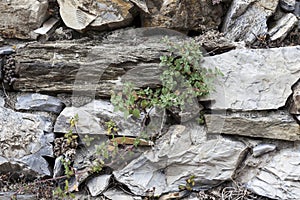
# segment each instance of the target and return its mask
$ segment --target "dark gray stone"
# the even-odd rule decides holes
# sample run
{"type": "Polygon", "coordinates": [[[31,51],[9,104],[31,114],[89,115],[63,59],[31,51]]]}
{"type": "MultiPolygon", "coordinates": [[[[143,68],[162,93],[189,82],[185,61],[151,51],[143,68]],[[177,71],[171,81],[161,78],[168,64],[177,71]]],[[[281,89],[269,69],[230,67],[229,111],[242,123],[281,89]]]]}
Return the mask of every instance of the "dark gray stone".
{"type": "Polygon", "coordinates": [[[43,111],[57,113],[57,114],[61,112],[65,106],[64,103],[57,98],[51,96],[38,94],[39,93],[34,93],[32,94],[27,94],[17,97],[17,101],[15,105],[15,108],[18,110],[26,110],[39,111],[43,111]]]}
{"type": "Polygon", "coordinates": [[[279,3],[281,8],[286,11],[289,12],[293,12],[295,9],[296,0],[280,0],[279,3]]]}

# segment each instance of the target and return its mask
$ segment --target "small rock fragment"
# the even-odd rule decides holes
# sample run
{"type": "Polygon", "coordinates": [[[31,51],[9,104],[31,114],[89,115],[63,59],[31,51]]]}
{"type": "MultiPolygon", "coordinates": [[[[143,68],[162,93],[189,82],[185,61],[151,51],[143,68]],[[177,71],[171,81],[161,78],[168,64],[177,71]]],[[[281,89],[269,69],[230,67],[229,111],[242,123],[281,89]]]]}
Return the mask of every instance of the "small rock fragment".
{"type": "Polygon", "coordinates": [[[44,22],[42,27],[35,30],[33,31],[36,33],[41,35],[42,39],[44,39],[46,41],[48,40],[51,34],[52,33],[53,33],[55,29],[59,24],[59,20],[53,17],[49,19],[45,22],[44,22]]]}
{"type": "Polygon", "coordinates": [[[284,15],[281,19],[277,21],[275,26],[271,29],[270,29],[268,33],[271,37],[270,36],[271,41],[278,40],[282,41],[293,28],[294,28],[298,21],[297,17],[293,14],[291,13],[287,13],[289,14],[284,15]]]}
{"type": "Polygon", "coordinates": [[[109,199],[116,200],[142,200],[142,198],[137,196],[129,195],[120,190],[114,189],[109,189],[109,190],[103,193],[103,195],[109,199]]]}
{"type": "Polygon", "coordinates": [[[276,149],[276,145],[270,144],[260,144],[256,146],[253,149],[253,156],[256,157],[260,156],[264,154],[275,150],[276,149]]]}
{"type": "Polygon", "coordinates": [[[14,48],[11,46],[3,46],[5,47],[0,47],[0,55],[7,55],[11,54],[15,52],[14,48]]]}
{"type": "Polygon", "coordinates": [[[129,11],[133,6],[133,4],[127,1],[107,1],[103,0],[97,1],[92,1],[88,4],[83,0],[76,0],[70,1],[58,0],[60,8],[60,14],[65,24],[70,28],[77,30],[83,30],[89,26],[100,29],[107,25],[110,28],[115,28],[124,26],[129,24],[133,18],[129,11]]]}
{"type": "Polygon", "coordinates": [[[96,177],[95,177],[90,180],[87,182],[87,186],[92,196],[97,196],[103,192],[105,190],[106,190],[109,184],[109,181],[112,175],[101,175],[96,177]]]}
{"type": "Polygon", "coordinates": [[[284,10],[288,12],[291,12],[295,10],[295,8],[296,0],[280,0],[279,3],[280,7],[284,10]]]}
{"type": "Polygon", "coordinates": [[[53,178],[54,178],[64,175],[64,169],[62,161],[64,157],[63,156],[63,155],[60,156],[55,159],[55,162],[53,172],[53,178]]]}

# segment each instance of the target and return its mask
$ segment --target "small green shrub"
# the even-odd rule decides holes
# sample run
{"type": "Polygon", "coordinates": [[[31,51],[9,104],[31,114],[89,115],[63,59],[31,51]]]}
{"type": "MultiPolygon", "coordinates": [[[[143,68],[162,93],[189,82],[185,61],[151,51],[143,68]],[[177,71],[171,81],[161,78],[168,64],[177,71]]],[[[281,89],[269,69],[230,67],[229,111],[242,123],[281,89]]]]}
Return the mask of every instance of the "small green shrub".
{"type": "Polygon", "coordinates": [[[161,82],[161,86],[158,88],[152,88],[136,89],[132,83],[127,82],[125,83],[122,91],[117,93],[113,92],[111,98],[111,102],[115,107],[115,111],[119,110],[124,113],[125,118],[132,116],[135,118],[139,118],[141,112],[146,112],[146,109],[155,106],[165,108],[169,108],[173,106],[183,109],[186,103],[187,102],[191,102],[192,98],[208,95],[214,88],[213,83],[216,77],[224,75],[218,68],[210,69],[202,68],[201,65],[202,53],[199,45],[193,40],[187,41],[189,42],[177,43],[171,42],[168,38],[164,38],[164,41],[169,48],[170,55],[164,55],[160,57],[160,66],[165,68],[160,78],[161,82]]]}

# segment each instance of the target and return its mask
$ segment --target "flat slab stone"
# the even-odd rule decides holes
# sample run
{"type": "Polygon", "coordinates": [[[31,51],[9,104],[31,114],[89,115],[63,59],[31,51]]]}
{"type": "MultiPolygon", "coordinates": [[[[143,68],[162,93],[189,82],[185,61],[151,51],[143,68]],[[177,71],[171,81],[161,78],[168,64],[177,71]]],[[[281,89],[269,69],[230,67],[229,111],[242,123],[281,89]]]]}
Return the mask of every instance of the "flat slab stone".
{"type": "Polygon", "coordinates": [[[234,135],[240,135],[252,137],[257,137],[295,141],[300,140],[300,128],[296,121],[289,114],[285,112],[251,112],[247,113],[226,113],[226,115],[213,114],[209,114],[205,115],[205,119],[208,130],[208,133],[215,134],[221,134],[219,133],[234,135]]]}
{"type": "Polygon", "coordinates": [[[252,110],[270,110],[277,109],[284,106],[288,98],[292,93],[291,87],[300,79],[300,46],[294,46],[292,47],[287,47],[267,49],[239,49],[215,56],[205,57],[202,66],[208,68],[217,67],[223,72],[224,76],[216,84],[216,92],[212,92],[210,97],[216,101],[210,108],[214,110],[228,110],[226,109],[247,111],[252,110]]]}
{"type": "Polygon", "coordinates": [[[131,119],[125,120],[122,112],[115,112],[113,105],[109,101],[99,100],[95,100],[81,107],[67,107],[62,111],[58,117],[54,126],[54,132],[65,133],[69,132],[70,128],[70,124],[69,122],[71,118],[78,114],[79,119],[75,129],[73,131],[79,134],[107,134],[107,128],[105,127],[105,123],[111,120],[115,123],[119,130],[117,134],[128,136],[137,136],[141,133],[141,128],[140,123],[135,121],[131,119]]]}
{"type": "Polygon", "coordinates": [[[64,107],[64,103],[57,98],[51,96],[38,94],[39,93],[35,93],[31,94],[27,94],[17,97],[17,101],[15,105],[15,108],[18,110],[23,110],[42,111],[57,113],[60,113],[64,107]]]}

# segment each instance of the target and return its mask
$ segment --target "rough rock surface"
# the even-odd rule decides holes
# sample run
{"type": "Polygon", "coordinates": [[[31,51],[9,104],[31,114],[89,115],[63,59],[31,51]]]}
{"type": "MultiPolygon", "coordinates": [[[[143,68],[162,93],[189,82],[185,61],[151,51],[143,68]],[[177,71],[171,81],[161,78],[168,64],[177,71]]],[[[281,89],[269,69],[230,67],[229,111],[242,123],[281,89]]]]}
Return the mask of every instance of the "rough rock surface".
{"type": "Polygon", "coordinates": [[[87,182],[87,186],[92,196],[97,196],[106,190],[109,184],[109,180],[110,180],[112,175],[108,175],[104,174],[105,175],[102,175],[94,177],[87,182]]]}
{"type": "Polygon", "coordinates": [[[5,103],[5,99],[1,97],[0,98],[0,107],[3,107],[5,103]]]}
{"type": "Polygon", "coordinates": [[[210,108],[216,110],[221,109],[244,110],[242,111],[256,110],[273,110],[285,106],[287,100],[292,92],[291,87],[297,82],[300,77],[300,46],[295,46],[293,47],[287,47],[268,49],[243,49],[235,50],[219,55],[209,57],[205,57],[202,66],[208,68],[217,67],[223,72],[224,76],[217,84],[216,88],[216,92],[211,94],[211,98],[217,100],[210,108]]]}
{"type": "Polygon", "coordinates": [[[15,81],[13,86],[15,90],[28,91],[52,92],[59,93],[63,92],[74,93],[80,93],[85,96],[93,96],[109,97],[114,86],[122,81],[131,81],[139,87],[155,85],[159,84],[161,69],[158,69],[159,57],[166,52],[167,47],[161,40],[163,36],[169,35],[171,40],[180,40],[183,36],[175,31],[159,28],[143,28],[139,29],[133,29],[116,31],[101,42],[102,41],[88,41],[84,40],[60,41],[42,44],[37,43],[31,44],[24,48],[19,50],[16,56],[19,78],[15,81]]]}
{"type": "Polygon", "coordinates": [[[280,0],[279,3],[281,8],[286,11],[289,12],[291,12],[295,10],[296,0],[280,0]]]}
{"type": "MultiPolygon", "coordinates": [[[[195,175],[196,188],[200,189],[209,188],[231,178],[236,168],[245,149],[245,145],[240,142],[236,142],[223,138],[207,141],[196,145],[192,143],[190,135],[192,131],[182,125],[176,125],[171,127],[169,131],[158,141],[153,150],[147,151],[139,157],[131,162],[123,170],[114,171],[115,178],[120,182],[126,184],[131,191],[136,195],[145,195],[146,191],[155,188],[154,195],[158,195],[168,191],[178,190],[178,185],[185,185],[187,180],[191,175],[195,175]]],[[[199,131],[202,129],[195,129],[199,131]]]]}
{"type": "Polygon", "coordinates": [[[266,0],[260,1],[250,0],[244,1],[246,0],[233,0],[230,7],[223,24],[222,30],[227,38],[233,41],[244,41],[251,44],[255,41],[257,36],[266,35],[268,30],[267,24],[267,20],[275,11],[278,4],[279,0],[266,0]]]}
{"type": "Polygon", "coordinates": [[[147,3],[150,13],[144,14],[142,17],[142,26],[149,27],[164,27],[180,31],[188,31],[192,30],[197,31],[208,29],[217,29],[221,22],[221,18],[223,14],[222,5],[213,5],[209,2],[204,0],[185,0],[181,1],[171,0],[156,1],[148,0],[147,3]]]}
{"type": "Polygon", "coordinates": [[[287,13],[289,14],[285,14],[281,19],[277,21],[275,26],[269,30],[268,34],[271,36],[271,41],[278,40],[283,40],[287,35],[295,26],[298,22],[298,21],[297,17],[293,14],[291,13],[287,13]]]}
{"type": "Polygon", "coordinates": [[[37,93],[32,93],[34,94],[28,94],[22,95],[17,98],[17,101],[15,107],[18,110],[24,110],[39,111],[43,111],[56,113],[60,113],[64,107],[64,104],[58,99],[54,97],[46,95],[42,95],[37,93]]]}
{"type": "Polygon", "coordinates": [[[0,34],[4,38],[8,38],[31,39],[35,39],[37,36],[37,34],[34,34],[33,31],[41,26],[47,16],[48,2],[47,0],[24,0],[20,1],[16,0],[11,0],[7,1],[0,1],[0,34]]]}
{"type": "Polygon", "coordinates": [[[76,126],[76,132],[80,134],[107,134],[107,128],[105,127],[105,123],[111,120],[115,123],[119,130],[118,133],[119,135],[132,136],[138,136],[141,130],[140,123],[135,121],[131,119],[125,120],[122,112],[115,112],[113,106],[110,102],[102,100],[95,100],[89,103],[84,106],[80,107],[67,107],[62,111],[58,117],[54,126],[54,132],[65,133],[69,132],[70,128],[69,120],[77,114],[78,114],[79,120],[76,126]]]}
{"type": "Polygon", "coordinates": [[[260,195],[268,197],[274,199],[299,199],[300,187],[299,178],[300,174],[299,163],[300,162],[299,149],[297,148],[293,149],[289,148],[291,149],[286,149],[282,150],[272,158],[270,162],[265,165],[255,177],[247,183],[247,187],[251,190],[260,195]]]}
{"type": "Polygon", "coordinates": [[[0,172],[13,171],[18,172],[22,171],[28,175],[50,175],[51,173],[48,168],[48,162],[41,156],[53,156],[52,145],[50,144],[54,139],[53,133],[46,134],[51,124],[46,118],[37,115],[15,112],[6,108],[0,107],[0,159],[1,157],[0,166],[0,172]]]}
{"type": "Polygon", "coordinates": [[[220,115],[216,114],[208,115],[210,114],[205,115],[205,119],[208,129],[208,133],[219,134],[219,133],[239,135],[247,136],[252,137],[258,137],[274,139],[278,139],[294,141],[300,140],[300,132],[299,125],[295,121],[288,113],[284,112],[251,112],[247,113],[226,113],[226,115],[220,115]]]}
{"type": "Polygon", "coordinates": [[[109,189],[109,190],[104,192],[104,196],[108,198],[109,199],[114,199],[118,200],[116,199],[125,200],[142,200],[142,197],[134,196],[127,194],[124,192],[120,190],[114,189],[109,189]]]}
{"type": "Polygon", "coordinates": [[[58,0],[60,7],[60,14],[65,24],[69,27],[76,30],[81,30],[87,28],[88,26],[100,29],[109,28],[119,28],[127,25],[131,22],[133,18],[129,10],[133,8],[133,4],[128,1],[124,1],[114,0],[110,1],[104,0],[97,1],[77,0],[68,1],[62,0],[58,0]]]}
{"type": "Polygon", "coordinates": [[[292,114],[299,115],[300,113],[300,78],[299,81],[294,85],[292,89],[293,89],[292,100],[290,105],[289,112],[292,114]]]}

